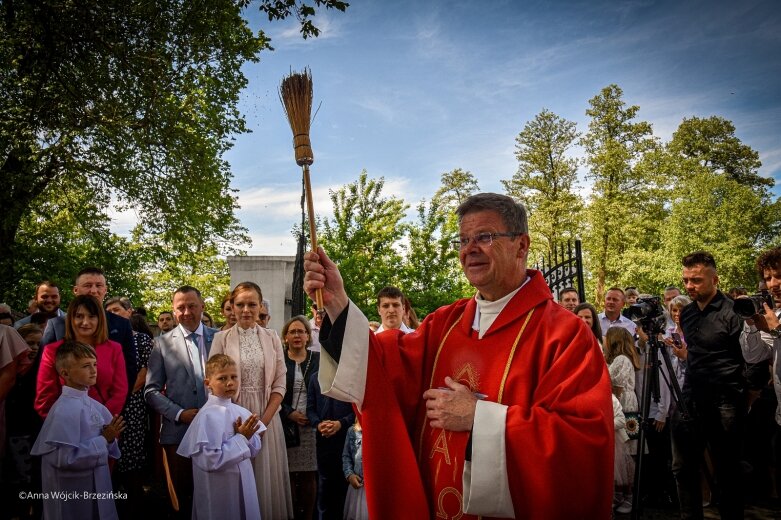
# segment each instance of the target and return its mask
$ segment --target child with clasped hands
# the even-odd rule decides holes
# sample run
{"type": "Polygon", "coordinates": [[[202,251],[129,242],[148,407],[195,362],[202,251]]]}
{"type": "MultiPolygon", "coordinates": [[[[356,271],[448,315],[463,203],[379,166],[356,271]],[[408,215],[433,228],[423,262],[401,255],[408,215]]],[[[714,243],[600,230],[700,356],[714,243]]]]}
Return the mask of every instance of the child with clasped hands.
{"type": "Polygon", "coordinates": [[[257,416],[231,401],[238,389],[238,372],[235,361],[227,355],[218,354],[211,357],[207,362],[204,382],[211,392],[205,405],[199,410],[187,431],[177,451],[179,455],[192,459],[194,488],[193,519],[260,519],[260,509],[251,459],[257,455],[261,448],[260,432],[266,429],[257,416]]]}
{"type": "Polygon", "coordinates": [[[109,457],[118,459],[120,454],[116,439],[125,428],[125,422],[121,416],[113,416],[105,406],[88,396],[88,388],[96,383],[97,375],[96,353],[93,347],[77,341],[67,341],[58,348],[55,358],[55,366],[59,375],[65,382],[60,396],[49,411],[40,433],[31,451],[33,455],[42,455],[42,487],[44,502],[44,518],[113,519],[117,517],[108,462],[109,457]]]}

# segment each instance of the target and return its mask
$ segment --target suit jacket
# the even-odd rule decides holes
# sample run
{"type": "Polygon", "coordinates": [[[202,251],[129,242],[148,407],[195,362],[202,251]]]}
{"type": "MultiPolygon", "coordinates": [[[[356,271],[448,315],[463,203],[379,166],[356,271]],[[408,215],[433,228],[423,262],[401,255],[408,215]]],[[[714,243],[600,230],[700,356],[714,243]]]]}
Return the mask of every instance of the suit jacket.
{"type": "MultiPolygon", "coordinates": [[[[126,369],[128,388],[128,400],[132,392],[138,372],[137,354],[133,338],[133,331],[129,320],[112,313],[106,313],[108,332],[109,339],[113,340],[121,345],[126,369]]],[[[49,319],[40,344],[46,345],[65,338],[65,322],[66,316],[59,316],[54,318],[49,319]]]]}
{"type": "MultiPolygon", "coordinates": [[[[181,328],[177,327],[156,339],[156,344],[149,357],[144,395],[148,404],[162,416],[160,444],[179,444],[189,425],[175,420],[180,410],[203,407],[207,399],[203,378],[196,378],[187,343],[181,328]]],[[[208,359],[213,340],[217,330],[204,326],[204,358],[208,359]]]]}

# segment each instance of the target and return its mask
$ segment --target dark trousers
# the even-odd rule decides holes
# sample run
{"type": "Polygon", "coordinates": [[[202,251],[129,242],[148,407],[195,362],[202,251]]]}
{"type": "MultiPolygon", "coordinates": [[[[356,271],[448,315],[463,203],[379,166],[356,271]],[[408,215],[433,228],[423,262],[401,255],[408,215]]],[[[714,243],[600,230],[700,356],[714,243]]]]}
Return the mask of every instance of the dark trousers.
{"type": "Polygon", "coordinates": [[[702,496],[700,485],[700,469],[702,465],[704,451],[707,443],[713,461],[715,476],[720,492],[719,511],[722,519],[743,519],[742,467],[740,461],[745,413],[744,396],[737,392],[733,395],[715,395],[686,400],[691,417],[684,421],[677,410],[671,419],[672,433],[673,470],[676,480],[681,510],[681,518],[686,519],[703,519],[702,496]]]}
{"type": "Polygon", "coordinates": [[[646,431],[646,440],[648,447],[648,454],[644,456],[644,473],[642,478],[643,498],[649,497],[656,501],[660,506],[666,506],[676,493],[674,480],[670,469],[671,451],[670,426],[668,421],[660,432],[656,430],[655,424],[650,425],[646,431]]]}
{"type": "Polygon", "coordinates": [[[318,516],[320,520],[341,520],[343,516],[344,504],[348,485],[343,473],[341,461],[341,454],[334,453],[330,456],[318,453],[318,516]]]}
{"type": "Polygon", "coordinates": [[[170,471],[170,475],[178,499],[179,507],[178,517],[184,520],[189,520],[192,515],[193,489],[194,488],[192,470],[192,464],[191,459],[181,456],[176,453],[179,445],[163,445],[162,447],[165,451],[170,471]]]}

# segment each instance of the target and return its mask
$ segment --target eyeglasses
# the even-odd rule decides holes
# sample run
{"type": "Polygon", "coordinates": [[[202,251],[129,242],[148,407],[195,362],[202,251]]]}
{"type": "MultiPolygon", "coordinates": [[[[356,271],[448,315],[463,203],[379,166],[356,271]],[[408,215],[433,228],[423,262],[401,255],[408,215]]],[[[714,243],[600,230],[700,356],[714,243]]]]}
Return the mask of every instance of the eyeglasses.
{"type": "Polygon", "coordinates": [[[308,334],[306,330],[293,329],[289,329],[287,332],[287,334],[292,335],[306,335],[308,334]]]}
{"type": "Polygon", "coordinates": [[[477,234],[472,237],[461,237],[451,241],[451,244],[455,250],[460,250],[466,248],[473,240],[479,246],[491,246],[494,239],[501,237],[509,237],[513,238],[522,235],[523,233],[516,232],[498,233],[491,233],[486,232],[477,234]]]}

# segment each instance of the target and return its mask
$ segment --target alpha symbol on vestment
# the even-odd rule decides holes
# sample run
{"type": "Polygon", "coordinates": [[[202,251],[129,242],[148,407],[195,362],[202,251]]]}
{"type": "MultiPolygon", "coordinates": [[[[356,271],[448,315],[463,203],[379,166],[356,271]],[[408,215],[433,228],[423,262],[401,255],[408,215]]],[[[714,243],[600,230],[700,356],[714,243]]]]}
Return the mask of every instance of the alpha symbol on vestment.
{"type": "Polygon", "coordinates": [[[445,463],[449,465],[451,464],[447,439],[447,434],[448,432],[444,430],[440,430],[440,432],[432,448],[430,455],[430,459],[432,459],[437,451],[443,454],[445,458],[445,463]]]}
{"type": "Polygon", "coordinates": [[[453,379],[457,382],[469,387],[470,391],[475,392],[479,391],[480,383],[480,377],[474,368],[471,363],[466,363],[454,373],[453,379]]]}

